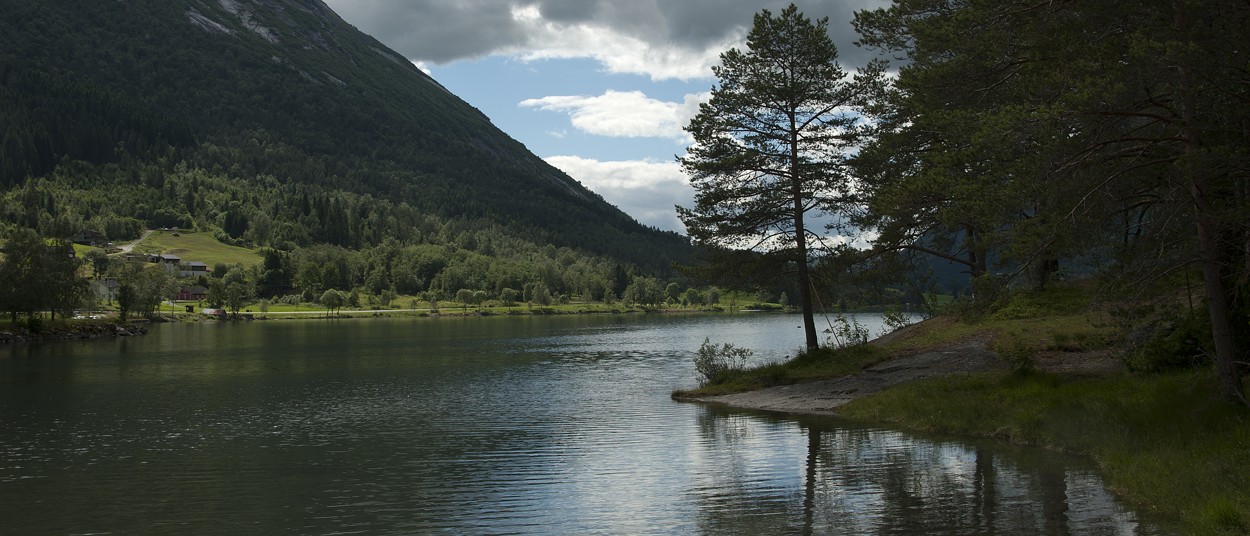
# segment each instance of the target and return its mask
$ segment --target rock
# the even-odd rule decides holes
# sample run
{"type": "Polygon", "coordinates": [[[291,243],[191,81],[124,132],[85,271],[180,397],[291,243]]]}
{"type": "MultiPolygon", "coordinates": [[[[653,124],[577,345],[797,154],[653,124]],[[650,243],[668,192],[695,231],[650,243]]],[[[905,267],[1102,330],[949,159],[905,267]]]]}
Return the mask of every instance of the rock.
{"type": "Polygon", "coordinates": [[[99,339],[117,337],[128,337],[147,334],[147,330],[142,326],[128,326],[110,323],[85,323],[71,325],[67,327],[35,334],[24,328],[20,328],[14,332],[0,332],[0,343],[14,343],[50,340],[99,339]]]}

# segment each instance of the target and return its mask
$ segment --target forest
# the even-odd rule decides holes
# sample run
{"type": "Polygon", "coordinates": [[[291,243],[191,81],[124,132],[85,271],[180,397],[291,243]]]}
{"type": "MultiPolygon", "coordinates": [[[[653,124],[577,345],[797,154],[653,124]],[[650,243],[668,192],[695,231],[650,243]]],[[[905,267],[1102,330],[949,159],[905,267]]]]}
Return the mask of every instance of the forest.
{"type": "Polygon", "coordinates": [[[1140,1],[1109,4],[1080,2],[956,2],[901,0],[886,9],[858,13],[855,22],[862,44],[897,65],[897,78],[884,81],[864,112],[871,122],[867,139],[853,166],[862,201],[852,209],[852,224],[878,232],[874,250],[881,255],[916,252],[960,262],[972,275],[976,299],[991,303],[1005,284],[1041,288],[1062,273],[1096,275],[1108,300],[1140,306],[1137,321],[1192,319],[1208,327],[1196,340],[1218,372],[1221,395],[1245,403],[1241,382],[1250,333],[1250,117],[1249,6],[1236,2],[1140,1]]]}

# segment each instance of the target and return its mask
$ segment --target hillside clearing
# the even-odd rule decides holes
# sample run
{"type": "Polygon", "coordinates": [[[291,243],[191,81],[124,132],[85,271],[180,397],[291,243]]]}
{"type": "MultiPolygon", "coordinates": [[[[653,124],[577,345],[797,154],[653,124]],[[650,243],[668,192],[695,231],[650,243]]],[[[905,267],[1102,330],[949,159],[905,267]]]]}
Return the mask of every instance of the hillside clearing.
{"type": "Polygon", "coordinates": [[[148,254],[170,254],[179,256],[184,261],[194,261],[203,262],[211,267],[220,264],[232,265],[238,264],[248,268],[262,262],[262,257],[257,249],[251,249],[223,244],[208,232],[179,232],[158,230],[150,234],[135,247],[136,252],[148,254]]]}

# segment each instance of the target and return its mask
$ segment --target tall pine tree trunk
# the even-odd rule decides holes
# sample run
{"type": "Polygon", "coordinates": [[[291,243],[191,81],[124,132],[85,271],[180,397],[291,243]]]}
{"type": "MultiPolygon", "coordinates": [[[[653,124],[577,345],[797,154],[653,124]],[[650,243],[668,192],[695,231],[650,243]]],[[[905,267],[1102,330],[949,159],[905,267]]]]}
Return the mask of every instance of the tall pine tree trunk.
{"type": "MultiPolygon", "coordinates": [[[[1206,172],[1209,166],[1203,164],[1204,153],[1197,125],[1197,108],[1189,66],[1183,60],[1176,66],[1181,88],[1179,99],[1185,156],[1182,162],[1182,172],[1193,204],[1200,260],[1202,266],[1208,309],[1216,352],[1215,362],[1221,396],[1228,400],[1250,405],[1246,399],[1236,361],[1237,351],[1231,320],[1228,289],[1225,284],[1223,249],[1220,244],[1222,226],[1213,204],[1216,186],[1207,181],[1206,172]]],[[[1191,24],[1185,7],[1179,2],[1173,2],[1174,23],[1179,34],[1187,41],[1191,24]]]]}
{"type": "Polygon", "coordinates": [[[796,241],[796,255],[799,289],[799,298],[802,310],[806,348],[810,351],[819,348],[819,343],[814,322],[814,312],[812,295],[813,287],[810,278],[804,219],[803,202],[801,186],[798,180],[794,178],[792,189],[794,208],[794,222],[796,241]]]}

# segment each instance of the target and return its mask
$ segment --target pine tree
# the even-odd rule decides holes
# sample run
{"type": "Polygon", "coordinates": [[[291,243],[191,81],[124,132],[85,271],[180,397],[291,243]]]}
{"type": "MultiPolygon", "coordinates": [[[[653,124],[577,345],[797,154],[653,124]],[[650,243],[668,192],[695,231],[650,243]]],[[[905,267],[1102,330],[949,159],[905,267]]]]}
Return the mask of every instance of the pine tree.
{"type": "Polygon", "coordinates": [[[838,52],[827,32],[828,18],[811,21],[792,4],[775,17],[766,9],[755,16],[745,52],[734,48],[721,55],[721,65],[713,69],[720,83],[686,129],[696,141],[685,157],[679,159],[696,191],[694,208],[677,207],[679,215],[695,242],[716,248],[757,251],[775,256],[795,270],[804,320],[806,345],[810,350],[819,347],[813,317],[812,286],[808,267],[822,236],[812,228],[814,217],[843,211],[847,189],[844,169],[845,153],[854,141],[858,118],[850,109],[859,103],[876,64],[850,82],[838,61],[838,52]]]}

